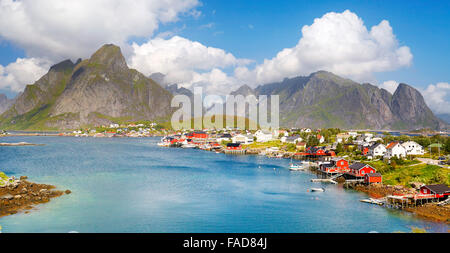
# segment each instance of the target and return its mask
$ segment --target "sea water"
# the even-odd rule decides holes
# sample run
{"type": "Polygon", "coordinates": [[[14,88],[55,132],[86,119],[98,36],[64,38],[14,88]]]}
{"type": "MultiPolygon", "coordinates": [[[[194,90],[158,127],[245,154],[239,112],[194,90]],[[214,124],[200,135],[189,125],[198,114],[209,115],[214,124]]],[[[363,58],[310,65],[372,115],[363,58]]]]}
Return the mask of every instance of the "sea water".
{"type": "Polygon", "coordinates": [[[5,232],[140,232],[280,232],[384,232],[411,231],[411,227],[420,227],[432,232],[447,232],[449,228],[446,224],[421,220],[409,213],[360,202],[361,198],[368,198],[365,194],[341,188],[343,186],[309,182],[314,176],[311,172],[289,171],[289,160],[269,158],[255,155],[241,156],[189,149],[157,147],[158,138],[118,138],[54,137],[34,136],[30,137],[3,137],[0,142],[26,142],[46,145],[34,146],[0,147],[0,170],[11,176],[27,175],[29,181],[54,185],[60,190],[70,189],[73,193],[53,199],[47,203],[38,205],[28,213],[21,212],[17,214],[0,218],[0,224],[5,232]],[[326,192],[309,192],[311,187],[324,187],[326,192]]]}

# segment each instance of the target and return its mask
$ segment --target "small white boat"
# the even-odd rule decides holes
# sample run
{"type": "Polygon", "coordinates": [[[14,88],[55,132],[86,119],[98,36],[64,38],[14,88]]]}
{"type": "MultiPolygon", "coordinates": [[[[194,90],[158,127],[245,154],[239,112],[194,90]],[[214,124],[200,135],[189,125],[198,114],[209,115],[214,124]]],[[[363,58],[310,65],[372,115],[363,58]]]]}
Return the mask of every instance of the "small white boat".
{"type": "Polygon", "coordinates": [[[196,148],[197,146],[193,144],[191,144],[187,143],[189,144],[184,144],[183,143],[182,148],[196,148]]]}
{"type": "Polygon", "coordinates": [[[323,188],[311,188],[310,190],[313,192],[323,192],[326,190],[323,188]]]}
{"type": "Polygon", "coordinates": [[[289,169],[292,170],[296,171],[299,170],[303,170],[304,168],[300,165],[291,163],[289,169]]]}
{"type": "Polygon", "coordinates": [[[292,162],[292,158],[291,156],[291,160],[289,169],[292,170],[296,171],[300,170],[304,170],[303,166],[299,164],[295,164],[292,162]]]}

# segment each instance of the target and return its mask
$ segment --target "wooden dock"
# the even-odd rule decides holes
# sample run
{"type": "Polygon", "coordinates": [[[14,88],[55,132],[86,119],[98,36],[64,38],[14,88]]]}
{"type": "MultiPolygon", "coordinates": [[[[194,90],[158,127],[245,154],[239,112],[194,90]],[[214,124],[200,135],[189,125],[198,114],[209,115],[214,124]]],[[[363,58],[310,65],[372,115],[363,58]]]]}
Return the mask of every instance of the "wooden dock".
{"type": "Polygon", "coordinates": [[[326,179],[320,178],[316,178],[318,179],[311,179],[311,182],[319,182],[330,183],[337,184],[337,182],[330,178],[324,178],[326,179]]]}
{"type": "Polygon", "coordinates": [[[246,154],[246,150],[229,150],[225,149],[223,152],[226,154],[242,155],[246,154]]]}

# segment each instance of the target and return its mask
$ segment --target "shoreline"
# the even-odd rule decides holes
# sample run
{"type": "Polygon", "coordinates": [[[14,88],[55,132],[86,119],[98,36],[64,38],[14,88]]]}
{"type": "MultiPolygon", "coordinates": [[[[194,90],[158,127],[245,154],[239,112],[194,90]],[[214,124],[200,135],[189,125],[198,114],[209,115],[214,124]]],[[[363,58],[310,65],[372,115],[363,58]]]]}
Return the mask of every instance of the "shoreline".
{"type": "MultiPolygon", "coordinates": [[[[415,214],[419,218],[435,222],[442,222],[450,226],[450,206],[447,205],[443,206],[438,206],[434,203],[428,203],[421,206],[411,207],[405,208],[401,210],[415,214]]],[[[352,189],[356,191],[365,193],[372,198],[383,198],[389,195],[407,194],[408,193],[415,192],[415,189],[411,188],[407,188],[398,186],[384,185],[371,185],[367,186],[363,185],[356,185],[352,187],[348,187],[348,189],[352,189]]]]}
{"type": "Polygon", "coordinates": [[[71,190],[60,191],[62,190],[56,190],[56,186],[45,184],[40,184],[27,181],[27,177],[23,176],[18,180],[14,180],[3,186],[0,186],[0,217],[12,215],[21,212],[28,213],[36,207],[34,206],[49,202],[53,198],[61,196],[65,194],[70,194],[71,190]]]}

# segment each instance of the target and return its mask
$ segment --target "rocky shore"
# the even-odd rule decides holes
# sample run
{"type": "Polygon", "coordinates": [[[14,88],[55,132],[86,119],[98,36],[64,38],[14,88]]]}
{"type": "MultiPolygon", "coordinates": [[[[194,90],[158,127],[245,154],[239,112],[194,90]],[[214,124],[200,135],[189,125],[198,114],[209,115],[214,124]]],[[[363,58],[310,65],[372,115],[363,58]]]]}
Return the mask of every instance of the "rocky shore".
{"type": "MultiPolygon", "coordinates": [[[[412,207],[406,208],[402,210],[413,213],[423,218],[445,223],[450,224],[450,205],[439,206],[435,203],[429,203],[422,206],[412,207]]],[[[407,188],[402,186],[380,185],[372,185],[368,186],[359,184],[360,185],[346,186],[358,191],[367,193],[370,197],[375,198],[382,198],[388,195],[392,195],[411,194],[416,193],[416,189],[412,188],[407,188]]]]}
{"type": "Polygon", "coordinates": [[[71,194],[70,190],[63,191],[55,190],[55,185],[39,184],[27,181],[27,177],[23,176],[18,180],[13,177],[3,181],[3,184],[0,184],[0,217],[15,214],[21,211],[27,213],[32,209],[34,205],[49,202],[51,198],[59,197],[64,194],[71,194]]]}

